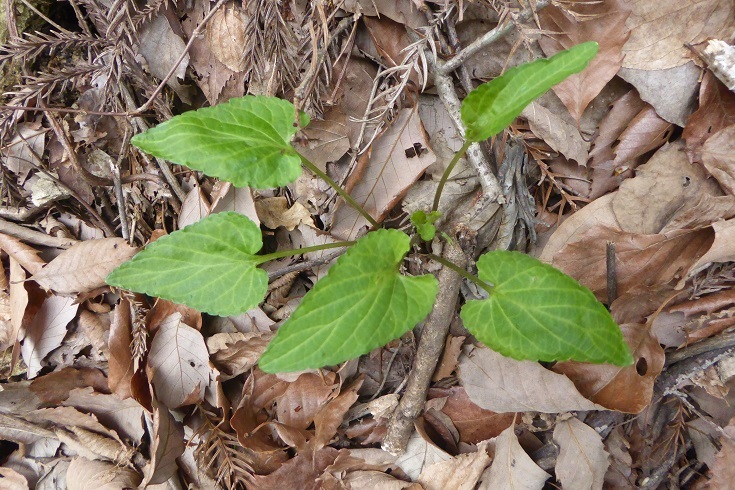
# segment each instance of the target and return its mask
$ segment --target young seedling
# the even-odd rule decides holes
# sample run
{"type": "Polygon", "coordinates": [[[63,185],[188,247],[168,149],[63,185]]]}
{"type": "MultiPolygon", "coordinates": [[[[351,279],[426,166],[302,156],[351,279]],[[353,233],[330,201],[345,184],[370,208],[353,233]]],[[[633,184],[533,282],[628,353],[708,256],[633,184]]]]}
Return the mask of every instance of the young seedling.
{"type": "MultiPolygon", "coordinates": [[[[262,239],[259,227],[245,216],[234,213],[215,214],[158,240],[107,276],[110,285],[168,299],[214,315],[236,315],[257,306],[267,293],[267,274],[257,266],[269,260],[329,248],[350,247],[304,297],[300,305],[278,331],[258,363],[265,372],[288,372],[333,365],[360,356],[399,337],[425,318],[431,310],[438,288],[436,277],[429,274],[416,277],[404,276],[399,268],[410,249],[410,237],[399,230],[384,229],[340,187],[289,144],[299,125],[306,126],[310,120],[303,113],[298,125],[294,123],[294,105],[278,98],[245,96],[213,107],[185,113],[133,138],[132,143],[146,152],[239,185],[261,188],[286,185],[300,176],[301,164],[323,178],[376,228],[355,242],[345,242],[261,255],[262,239]]],[[[634,361],[618,327],[603,304],[574,279],[531,257],[517,252],[493,251],[479,257],[477,277],[437,257],[446,267],[452,267],[490,293],[487,299],[466,302],[460,313],[465,326],[480,342],[511,358],[547,361],[573,360],[596,363],[630,364],[634,361]]],[[[434,239],[438,203],[448,176],[469,145],[492,137],[510,124],[530,102],[570,75],[581,71],[597,53],[597,43],[584,43],[551,57],[516,67],[471,92],[462,103],[461,114],[466,131],[466,143],[455,156],[440,180],[432,209],[414,213],[411,219],[423,241],[434,239]]]]}

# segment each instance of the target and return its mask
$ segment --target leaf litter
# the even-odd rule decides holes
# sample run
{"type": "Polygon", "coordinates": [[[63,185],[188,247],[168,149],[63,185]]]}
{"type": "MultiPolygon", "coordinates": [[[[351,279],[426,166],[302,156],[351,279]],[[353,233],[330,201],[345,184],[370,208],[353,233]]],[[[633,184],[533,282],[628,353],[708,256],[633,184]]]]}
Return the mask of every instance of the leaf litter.
{"type": "MultiPolygon", "coordinates": [[[[0,412],[2,482],[15,488],[86,488],[113,481],[117,487],[156,486],[172,479],[195,488],[519,488],[661,488],[666,485],[725,488],[732,479],[733,375],[735,182],[732,141],[735,94],[719,79],[728,79],[718,63],[699,61],[704,48],[686,49],[710,38],[731,42],[733,4],[721,0],[665,5],[650,0],[547,5],[506,2],[345,1],[341,3],[260,1],[222,6],[195,1],[192,8],[152,1],[138,9],[89,0],[81,5],[87,17],[76,25],[73,5],[61,2],[69,15],[44,10],[38,22],[7,13],[8,35],[2,45],[4,107],[0,121],[2,160],[0,343],[3,352],[0,412]],[[419,57],[410,53],[416,34],[429,37],[443,59],[449,59],[499,23],[512,27],[503,38],[466,60],[453,89],[459,94],[511,67],[591,39],[600,43],[600,53],[592,64],[531,105],[509,128],[523,142],[522,193],[536,208],[538,244],[493,212],[482,214],[482,232],[491,247],[500,228],[516,249],[528,251],[576,278],[609,306],[636,361],[628,367],[567,362],[551,365],[510,359],[476,344],[456,319],[426,404],[406,451],[399,458],[379,449],[415,355],[416,332],[334,369],[278,375],[264,373],[257,365],[275,331],[334,261],[329,251],[311,252],[301,261],[280,260],[266,266],[269,275],[300,266],[272,285],[269,301],[238,317],[213,317],[155,298],[109,289],[103,278],[143,245],[216,212],[231,221],[244,214],[260,225],[271,251],[357,238],[368,225],[325,186],[307,173],[285,188],[247,189],[247,170],[235,186],[149,157],[129,145],[130,137],[175,114],[251,94],[277,95],[298,101],[314,122],[294,140],[295,147],[350,191],[377,220],[399,229],[433,192],[435,178],[462,141],[419,57]],[[153,94],[163,78],[168,88],[152,99],[146,119],[104,115],[130,111],[153,94]],[[18,111],[17,107],[67,107],[71,112],[18,111]],[[119,167],[119,181],[97,162],[119,167]],[[550,230],[543,230],[541,216],[552,216],[550,230]],[[29,75],[15,79],[11,66],[29,75]]],[[[470,166],[462,164],[451,178],[440,209],[451,217],[476,215],[481,189],[470,166]]],[[[501,133],[487,147],[499,165],[504,159],[506,135],[501,133]]],[[[418,260],[405,265],[415,275],[430,273],[418,260]]],[[[465,286],[462,301],[482,299],[465,286]]],[[[234,298],[222,298],[224,316],[234,298]]]]}

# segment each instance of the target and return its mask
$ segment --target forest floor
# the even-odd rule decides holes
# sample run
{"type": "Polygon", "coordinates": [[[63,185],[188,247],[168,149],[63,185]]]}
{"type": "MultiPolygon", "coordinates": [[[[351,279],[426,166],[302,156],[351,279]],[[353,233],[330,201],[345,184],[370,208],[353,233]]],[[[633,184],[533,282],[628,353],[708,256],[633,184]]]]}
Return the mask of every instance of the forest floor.
{"type": "MultiPolygon", "coordinates": [[[[544,0],[268,0],[229,2],[151,0],[140,7],[123,0],[20,1],[0,5],[0,87],[3,93],[0,121],[0,360],[0,489],[177,488],[270,489],[731,488],[735,461],[735,339],[735,97],[734,0],[549,2],[544,0]],[[485,250],[516,250],[530,254],[575,278],[608,307],[636,361],[628,367],[571,362],[543,363],[505,358],[479,343],[461,324],[459,306],[479,296],[472,283],[464,282],[449,314],[449,333],[407,442],[396,455],[381,448],[418,359],[421,326],[357,359],[330,368],[274,375],[258,369],[258,360],[277,331],[339,254],[321,251],[265,263],[271,280],[264,303],[238,316],[216,317],[166,300],[106,286],[105,277],[150,242],[222,211],[241,213],[260,225],[267,252],[356,239],[370,227],[323,181],[307,170],[288,186],[266,189],[239,187],[145,153],[130,143],[132,137],[179,114],[250,94],[285,98],[312,118],[292,145],[353,195],[383,227],[408,230],[411,212],[429,208],[442,173],[464,142],[457,105],[471,90],[516,65],[555,54],[585,41],[597,41],[600,53],[589,65],[529,105],[509,128],[471,151],[450,176],[439,209],[446,222],[460,223],[472,242],[468,269],[485,250]]],[[[415,256],[404,264],[409,273],[442,273],[415,256]]],[[[439,234],[427,251],[442,254],[439,234]]]]}

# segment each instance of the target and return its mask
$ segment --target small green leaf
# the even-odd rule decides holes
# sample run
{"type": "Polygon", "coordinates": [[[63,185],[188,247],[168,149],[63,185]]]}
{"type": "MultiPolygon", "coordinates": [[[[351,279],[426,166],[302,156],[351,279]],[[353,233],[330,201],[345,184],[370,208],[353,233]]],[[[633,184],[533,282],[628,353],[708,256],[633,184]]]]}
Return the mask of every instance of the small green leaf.
{"type": "Polygon", "coordinates": [[[604,306],[596,300],[592,292],[567,275],[527,255],[516,252],[496,251],[484,254],[477,263],[479,278],[495,285],[488,299],[468,301],[461,310],[461,317],[465,325],[480,341],[499,353],[512,358],[549,361],[575,360],[585,362],[630,365],[633,359],[620,330],[604,306]]]}
{"type": "Polygon", "coordinates": [[[547,59],[542,59],[509,69],[505,74],[477,87],[464,99],[461,109],[461,116],[466,129],[466,139],[475,142],[487,139],[498,133],[511,124],[527,105],[572,74],[582,71],[598,52],[597,42],[586,42],[559,53],[547,59]]]}
{"type": "Polygon", "coordinates": [[[400,231],[383,229],[370,233],[358,241],[305,296],[301,304],[287,321],[282,325],[259,361],[260,368],[267,372],[288,372],[333,365],[362,355],[400,336],[426,317],[432,307],[438,288],[436,278],[430,275],[407,277],[400,274],[399,267],[410,246],[409,237],[400,231]]]}
{"type": "Polygon", "coordinates": [[[212,215],[169,235],[162,237],[112,272],[106,280],[109,285],[167,299],[210,314],[224,316],[240,314],[258,305],[267,291],[268,277],[265,271],[256,267],[263,261],[255,254],[262,248],[262,238],[259,226],[243,215],[231,211],[212,215]]]}
{"type": "Polygon", "coordinates": [[[436,229],[433,224],[441,215],[441,213],[437,211],[433,211],[428,214],[422,210],[418,210],[411,215],[410,219],[423,241],[432,241],[436,233],[436,229]]]}
{"type": "MultiPolygon", "coordinates": [[[[181,114],[133,138],[131,143],[150,154],[228,181],[239,187],[251,186],[257,188],[265,188],[285,185],[295,180],[301,174],[300,155],[291,147],[290,141],[298,129],[295,125],[295,107],[287,101],[272,97],[256,96],[247,96],[233,99],[226,103],[181,114]]],[[[307,114],[302,114],[300,123],[303,128],[309,121],[307,114]]]]}

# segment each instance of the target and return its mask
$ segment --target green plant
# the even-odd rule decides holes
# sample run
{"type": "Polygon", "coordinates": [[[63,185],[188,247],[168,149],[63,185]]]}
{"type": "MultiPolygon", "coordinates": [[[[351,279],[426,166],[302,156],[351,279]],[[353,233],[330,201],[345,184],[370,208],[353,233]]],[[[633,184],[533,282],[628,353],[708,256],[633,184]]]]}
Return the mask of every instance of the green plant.
{"type": "MultiPolygon", "coordinates": [[[[433,275],[410,277],[401,274],[400,267],[411,246],[409,236],[397,230],[377,229],[356,241],[332,244],[328,247],[350,247],[306,296],[291,317],[283,324],[261,358],[260,367],[267,372],[294,371],[331,365],[359,356],[405,333],[429,314],[439,287],[433,275]]],[[[516,252],[496,251],[482,255],[477,263],[479,277],[457,270],[489,293],[489,299],[467,302],[460,313],[465,326],[482,342],[502,354],[515,358],[549,361],[572,359],[596,363],[631,364],[633,359],[619,329],[604,306],[586,289],[569,276],[528,256],[516,252]]],[[[266,294],[267,274],[257,266],[272,259],[328,248],[324,246],[258,255],[262,245],[260,228],[248,218],[234,213],[215,214],[155,242],[108,276],[108,284],[168,299],[216,315],[235,315],[257,306],[266,294]]],[[[303,165],[324,179],[377,228],[375,220],[330,179],[289,144],[298,127],[294,122],[294,108],[289,102],[273,98],[249,96],[178,116],[134,138],[133,144],[150,153],[242,186],[265,187],[283,185],[296,179],[303,165]]],[[[528,103],[571,74],[581,71],[597,53],[597,43],[585,43],[546,59],[513,68],[504,75],[470,92],[460,109],[468,141],[455,156],[440,182],[432,211],[414,213],[412,220],[423,240],[434,239],[438,200],[449,173],[471,143],[484,140],[503,130],[528,103]]],[[[308,125],[308,116],[301,115],[300,126],[308,125]]],[[[459,268],[433,256],[447,267],[459,268]]]]}

